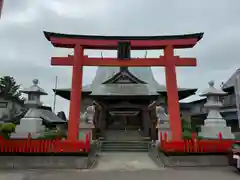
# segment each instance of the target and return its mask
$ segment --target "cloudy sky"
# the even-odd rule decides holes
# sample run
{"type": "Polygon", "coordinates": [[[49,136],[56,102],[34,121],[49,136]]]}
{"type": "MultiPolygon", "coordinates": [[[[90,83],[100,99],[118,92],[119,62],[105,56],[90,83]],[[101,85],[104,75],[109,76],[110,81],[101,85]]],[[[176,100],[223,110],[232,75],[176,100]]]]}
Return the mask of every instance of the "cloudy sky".
{"type": "MultiPolygon", "coordinates": [[[[240,0],[143,0],[5,0],[0,25],[0,75],[9,75],[15,77],[18,83],[25,87],[29,87],[33,78],[38,78],[40,82],[40,86],[50,94],[43,98],[44,104],[53,106],[53,97],[52,88],[54,88],[55,77],[58,76],[59,82],[58,84],[59,88],[67,88],[71,86],[71,68],[67,67],[50,67],[50,57],[53,56],[67,55],[72,50],[59,49],[53,48],[43,35],[43,30],[64,33],[84,34],[107,35],[162,35],[194,33],[199,32],[205,32],[204,37],[194,49],[176,51],[177,55],[193,57],[197,57],[198,63],[197,67],[177,68],[178,87],[199,88],[200,91],[207,87],[207,82],[214,79],[218,86],[223,81],[225,82],[235,71],[239,67],[240,37],[240,0]]],[[[89,67],[84,69],[84,84],[90,84],[96,72],[96,67],[89,67]]],[[[153,68],[154,75],[159,83],[165,84],[164,68],[153,68]]],[[[63,110],[67,113],[69,102],[57,97],[57,111],[63,110]]],[[[156,57],[160,55],[161,51],[148,51],[148,57],[156,57]]],[[[116,52],[103,51],[103,56],[116,56],[116,52]]],[[[99,56],[101,52],[93,51],[85,52],[90,56],[99,56]]],[[[144,57],[144,52],[133,52],[133,56],[144,57]]]]}

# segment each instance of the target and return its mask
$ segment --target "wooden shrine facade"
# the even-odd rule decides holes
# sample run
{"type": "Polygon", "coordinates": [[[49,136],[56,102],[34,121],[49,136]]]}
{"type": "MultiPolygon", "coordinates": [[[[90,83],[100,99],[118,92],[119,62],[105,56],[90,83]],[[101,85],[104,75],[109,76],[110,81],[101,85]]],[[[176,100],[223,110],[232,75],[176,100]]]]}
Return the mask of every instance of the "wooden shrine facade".
{"type": "Polygon", "coordinates": [[[140,37],[134,36],[130,37],[108,36],[71,35],[48,32],[44,32],[45,36],[55,47],[66,48],[74,48],[74,55],[66,57],[52,57],[51,62],[52,65],[63,66],[72,66],[72,84],[69,115],[68,128],[68,141],[76,141],[78,137],[79,125],[80,108],[82,84],[82,80],[83,66],[111,66],[130,67],[137,66],[141,67],[152,66],[161,66],[165,67],[166,79],[166,86],[168,97],[168,110],[170,122],[170,127],[173,141],[181,139],[182,129],[181,124],[179,103],[176,74],[176,66],[196,66],[196,58],[183,58],[174,55],[174,49],[191,48],[195,46],[198,41],[202,38],[203,33],[172,36],[162,36],[140,37]],[[118,58],[92,58],[84,55],[84,49],[97,49],[118,50],[118,58]],[[160,56],[159,58],[131,58],[130,53],[131,50],[148,50],[151,49],[164,49],[164,56],[160,56]]]}

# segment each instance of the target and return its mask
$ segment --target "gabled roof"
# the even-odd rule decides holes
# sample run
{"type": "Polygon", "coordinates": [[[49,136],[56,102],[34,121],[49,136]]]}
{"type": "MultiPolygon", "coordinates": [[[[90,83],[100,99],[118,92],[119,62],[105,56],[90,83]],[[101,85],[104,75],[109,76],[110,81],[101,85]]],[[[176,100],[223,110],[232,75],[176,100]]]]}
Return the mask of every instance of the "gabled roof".
{"type": "Polygon", "coordinates": [[[126,83],[141,84],[148,84],[145,82],[133,75],[131,74],[133,73],[129,72],[128,68],[125,70],[121,71],[121,70],[112,77],[101,84],[121,83],[126,83]]]}
{"type": "MultiPolygon", "coordinates": [[[[128,69],[131,74],[142,81],[145,82],[151,86],[157,90],[155,91],[166,91],[166,89],[164,85],[160,85],[155,79],[153,76],[153,75],[152,71],[150,67],[129,67],[128,69]]],[[[118,73],[120,72],[120,68],[118,67],[98,67],[95,78],[92,83],[91,85],[91,89],[95,89],[94,87],[101,85],[104,82],[112,78],[118,73]]]]}
{"type": "Polygon", "coordinates": [[[236,77],[239,75],[240,77],[240,68],[238,69],[237,69],[235,73],[226,81],[227,82],[223,84],[222,88],[223,90],[231,88],[233,88],[235,84],[236,77]]]}
{"type": "MultiPolygon", "coordinates": [[[[130,72],[130,75],[139,80],[147,83],[139,83],[141,82],[128,84],[113,83],[108,80],[112,80],[119,75],[120,69],[119,67],[98,67],[95,78],[92,83],[93,84],[83,86],[82,92],[83,96],[87,95],[88,96],[110,96],[108,95],[117,96],[158,96],[160,95],[167,96],[166,87],[163,85],[161,85],[154,79],[152,71],[150,67],[128,67],[128,71],[130,72]]],[[[183,99],[193,94],[198,90],[196,89],[178,88],[179,100],[183,99]]],[[[71,89],[57,89],[56,94],[66,99],[70,99],[70,93],[71,89]]]]}

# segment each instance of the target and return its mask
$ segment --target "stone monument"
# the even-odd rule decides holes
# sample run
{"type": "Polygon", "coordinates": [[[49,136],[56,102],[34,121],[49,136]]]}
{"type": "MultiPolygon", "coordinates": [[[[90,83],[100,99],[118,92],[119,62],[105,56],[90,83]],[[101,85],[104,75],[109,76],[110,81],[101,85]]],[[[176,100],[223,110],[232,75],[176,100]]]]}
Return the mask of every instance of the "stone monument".
{"type": "Polygon", "coordinates": [[[222,104],[219,97],[227,95],[228,94],[220,89],[216,89],[214,86],[214,81],[210,81],[209,84],[209,88],[204,91],[200,96],[204,96],[207,97],[207,102],[203,106],[209,110],[207,117],[204,121],[204,125],[201,127],[201,131],[198,135],[202,137],[202,138],[211,139],[219,139],[219,133],[221,133],[223,139],[233,139],[235,138],[232,132],[231,131],[231,127],[226,126],[226,119],[225,121],[219,112],[219,111],[222,106],[222,104]]]}
{"type": "Polygon", "coordinates": [[[94,115],[95,111],[95,109],[94,105],[92,105],[87,107],[85,113],[80,116],[79,131],[79,139],[84,138],[83,136],[85,133],[89,133],[90,135],[91,140],[92,138],[92,132],[94,127],[93,120],[94,115]]]}
{"type": "MultiPolygon", "coordinates": [[[[160,132],[161,133],[163,134],[161,135],[167,134],[168,140],[171,140],[171,134],[169,120],[169,116],[165,113],[165,109],[161,106],[156,106],[157,123],[156,128],[158,129],[158,133],[159,137],[160,138],[160,132]]],[[[158,144],[159,142],[160,144],[160,139],[159,138],[158,144]]]]}
{"type": "Polygon", "coordinates": [[[11,138],[18,137],[18,138],[22,136],[22,137],[26,137],[28,134],[29,133],[36,134],[45,131],[45,127],[42,124],[42,120],[39,116],[38,113],[35,113],[37,108],[41,106],[42,104],[40,100],[40,96],[43,95],[47,95],[47,94],[43,89],[38,86],[38,80],[36,79],[33,80],[33,85],[29,88],[24,89],[20,92],[27,94],[28,96],[28,101],[27,99],[24,103],[27,108],[29,108],[28,112],[26,114],[20,121],[20,125],[17,125],[15,131],[15,133],[12,133],[11,138]]]}

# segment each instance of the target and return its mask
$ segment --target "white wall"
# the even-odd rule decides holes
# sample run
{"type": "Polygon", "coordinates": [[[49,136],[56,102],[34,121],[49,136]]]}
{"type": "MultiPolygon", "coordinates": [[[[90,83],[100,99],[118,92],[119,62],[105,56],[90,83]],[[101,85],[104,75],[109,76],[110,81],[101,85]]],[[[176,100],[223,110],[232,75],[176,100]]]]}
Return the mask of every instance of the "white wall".
{"type": "Polygon", "coordinates": [[[5,100],[2,98],[0,98],[0,119],[9,120],[11,119],[11,115],[14,115],[11,113],[15,112],[16,113],[20,111],[22,107],[21,105],[15,102],[9,100],[5,100]]]}

